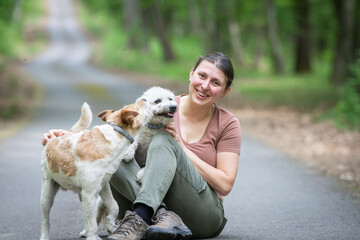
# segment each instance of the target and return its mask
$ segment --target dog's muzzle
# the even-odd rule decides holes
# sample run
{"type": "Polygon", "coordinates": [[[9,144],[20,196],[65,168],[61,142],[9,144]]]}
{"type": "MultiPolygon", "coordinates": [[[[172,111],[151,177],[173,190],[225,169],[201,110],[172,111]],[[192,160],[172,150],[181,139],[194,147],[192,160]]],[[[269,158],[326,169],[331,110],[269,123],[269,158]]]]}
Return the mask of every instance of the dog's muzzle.
{"type": "Polygon", "coordinates": [[[177,108],[177,105],[172,105],[168,108],[170,109],[170,113],[172,113],[172,114],[176,112],[177,108]]]}

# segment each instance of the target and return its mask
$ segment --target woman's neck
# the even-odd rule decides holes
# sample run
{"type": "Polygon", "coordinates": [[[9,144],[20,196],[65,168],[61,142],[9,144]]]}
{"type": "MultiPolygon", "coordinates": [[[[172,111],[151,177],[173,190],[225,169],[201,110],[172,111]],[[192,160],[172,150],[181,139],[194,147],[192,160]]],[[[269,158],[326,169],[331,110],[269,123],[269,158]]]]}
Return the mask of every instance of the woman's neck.
{"type": "Polygon", "coordinates": [[[180,98],[181,104],[180,102],[181,106],[180,108],[182,115],[183,115],[187,117],[187,119],[194,121],[201,121],[209,118],[212,114],[214,110],[214,104],[208,107],[200,106],[197,105],[193,103],[189,97],[190,96],[182,96],[184,97],[180,98]]]}

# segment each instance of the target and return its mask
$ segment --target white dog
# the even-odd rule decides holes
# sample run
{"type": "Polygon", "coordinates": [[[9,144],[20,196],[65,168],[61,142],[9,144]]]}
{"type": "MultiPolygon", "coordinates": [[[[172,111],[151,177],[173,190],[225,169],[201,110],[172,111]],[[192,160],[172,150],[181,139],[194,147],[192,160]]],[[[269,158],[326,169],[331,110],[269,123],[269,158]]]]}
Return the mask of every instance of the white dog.
{"type": "Polygon", "coordinates": [[[135,104],[129,105],[117,111],[110,110],[104,111],[98,115],[107,124],[96,126],[90,130],[86,130],[92,120],[92,114],[88,105],[84,102],[80,119],[72,128],[68,134],[54,139],[47,144],[43,152],[42,161],[42,173],[41,204],[43,215],[41,240],[48,240],[50,223],[49,220],[49,215],[55,195],[60,187],[65,190],[69,189],[79,194],[83,209],[85,224],[85,229],[80,234],[88,240],[102,240],[97,234],[99,220],[102,221],[110,234],[116,229],[115,222],[119,211],[118,206],[111,193],[109,182],[112,175],[117,169],[126,150],[133,140],[132,136],[136,135],[146,122],[149,115],[148,104],[143,100],[139,100],[135,104]]]}
{"type": "Polygon", "coordinates": [[[145,127],[141,129],[139,133],[136,137],[134,143],[129,147],[124,156],[124,161],[129,161],[134,158],[142,169],[137,173],[137,179],[140,183],[144,173],[144,168],[146,161],[147,152],[149,144],[151,138],[165,127],[169,123],[173,121],[174,113],[176,112],[178,105],[175,100],[175,96],[173,92],[167,89],[159,87],[152,87],[143,93],[143,94],[138,100],[145,100],[149,105],[150,110],[152,114],[145,127]]]}

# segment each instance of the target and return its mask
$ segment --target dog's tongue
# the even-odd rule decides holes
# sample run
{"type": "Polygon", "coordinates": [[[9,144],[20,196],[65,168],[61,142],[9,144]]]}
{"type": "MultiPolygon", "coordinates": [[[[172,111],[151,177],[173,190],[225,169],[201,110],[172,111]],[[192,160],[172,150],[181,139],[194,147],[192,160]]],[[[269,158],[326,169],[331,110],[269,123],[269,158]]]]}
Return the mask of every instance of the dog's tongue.
{"type": "Polygon", "coordinates": [[[175,114],[173,113],[168,113],[167,115],[170,117],[174,117],[175,114]]]}

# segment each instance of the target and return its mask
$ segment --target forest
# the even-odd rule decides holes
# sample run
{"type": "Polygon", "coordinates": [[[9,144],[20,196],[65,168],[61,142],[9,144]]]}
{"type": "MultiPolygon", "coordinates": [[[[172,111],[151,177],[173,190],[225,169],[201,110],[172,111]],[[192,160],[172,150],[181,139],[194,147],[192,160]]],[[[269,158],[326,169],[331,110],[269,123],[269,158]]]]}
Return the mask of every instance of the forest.
{"type": "MultiPolygon", "coordinates": [[[[360,130],[360,0],[256,0],[252,1],[238,0],[186,0],[176,1],[154,0],[110,0],[106,1],[90,0],[76,0],[77,8],[83,26],[91,41],[96,43],[93,53],[95,60],[108,67],[158,75],[176,81],[185,81],[189,71],[198,57],[207,53],[217,51],[225,53],[233,60],[237,82],[234,88],[237,93],[250,101],[279,105],[286,105],[302,110],[310,111],[321,109],[324,118],[331,118],[340,128],[360,130]]],[[[8,61],[21,60],[30,40],[43,39],[43,35],[30,33],[31,20],[44,13],[45,9],[41,1],[3,0],[0,4],[0,30],[1,34],[0,49],[0,72],[8,61]]],[[[32,51],[36,51],[37,45],[32,44],[32,51]]]]}

